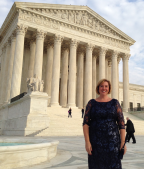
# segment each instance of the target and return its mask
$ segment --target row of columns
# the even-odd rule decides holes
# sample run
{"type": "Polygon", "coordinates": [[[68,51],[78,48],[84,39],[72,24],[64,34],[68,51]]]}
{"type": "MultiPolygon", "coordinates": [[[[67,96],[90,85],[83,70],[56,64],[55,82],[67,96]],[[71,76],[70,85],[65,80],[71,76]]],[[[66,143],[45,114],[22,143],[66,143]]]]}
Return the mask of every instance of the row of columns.
{"type": "MultiPolygon", "coordinates": [[[[94,45],[90,44],[87,44],[86,49],[85,66],[84,63],[84,51],[78,52],[77,71],[77,76],[76,73],[76,61],[78,41],[74,39],[71,39],[70,46],[70,50],[67,48],[63,49],[62,54],[62,64],[60,96],[60,105],[64,107],[66,106],[71,107],[75,107],[76,105],[81,108],[87,104],[88,100],[96,97],[95,89],[96,85],[96,56],[92,57],[94,45]],[[68,72],[68,64],[69,66],[69,75],[68,72]],[[68,59],[68,54],[69,56],[69,62],[68,59]]],[[[1,103],[8,102],[8,99],[20,94],[21,81],[22,71],[23,58],[24,40],[27,27],[22,25],[17,27],[16,32],[16,36],[13,35],[11,38],[11,47],[9,42],[3,51],[2,60],[2,66],[1,77],[2,81],[1,85],[1,103]],[[8,72],[6,70],[8,66],[8,72]],[[6,77],[6,72],[8,73],[6,77]]],[[[63,37],[59,35],[55,35],[54,40],[54,44],[49,43],[47,49],[47,62],[46,71],[45,86],[45,90],[51,97],[51,106],[59,106],[59,94],[60,74],[61,52],[61,48],[63,37]]],[[[36,38],[36,45],[33,39],[30,43],[30,55],[29,62],[28,77],[32,77],[35,75],[42,80],[43,51],[44,45],[44,39],[46,34],[42,31],[37,31],[36,38]]],[[[112,98],[118,99],[118,65],[117,63],[118,53],[114,51],[112,55],[112,87],[113,91],[112,94],[112,98]]],[[[128,59],[127,55],[123,55],[123,75],[124,107],[128,108],[128,83],[129,85],[128,76],[128,59]]],[[[99,54],[99,80],[105,78],[106,71],[105,70],[105,58],[107,49],[102,47],[99,54]]],[[[109,67],[107,71],[110,71],[109,67]]]]}

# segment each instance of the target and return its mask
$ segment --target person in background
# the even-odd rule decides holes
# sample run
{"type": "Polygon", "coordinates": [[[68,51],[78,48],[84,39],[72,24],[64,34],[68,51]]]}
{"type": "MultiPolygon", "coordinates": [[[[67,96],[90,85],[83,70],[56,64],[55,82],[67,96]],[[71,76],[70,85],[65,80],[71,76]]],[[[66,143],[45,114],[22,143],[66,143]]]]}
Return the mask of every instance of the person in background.
{"type": "Polygon", "coordinates": [[[81,112],[82,110],[82,119],[84,115],[84,108],[82,108],[81,112]]]}
{"type": "Polygon", "coordinates": [[[68,118],[71,117],[72,119],[72,111],[71,107],[68,111],[68,118]]]}
{"type": "Polygon", "coordinates": [[[127,119],[126,117],[127,123],[124,125],[127,126],[126,129],[127,134],[126,135],[126,140],[125,138],[126,142],[129,142],[132,137],[133,142],[131,143],[135,144],[136,142],[136,140],[134,134],[135,131],[134,126],[132,122],[129,118],[128,116],[127,119]]]}
{"type": "Polygon", "coordinates": [[[106,79],[103,79],[98,82],[96,89],[96,91],[99,96],[98,98],[89,100],[89,101],[86,107],[83,124],[83,128],[85,140],[85,147],[88,154],[88,163],[89,169],[122,169],[121,163],[121,159],[119,157],[119,153],[123,146],[124,148],[124,154],[126,153],[125,136],[125,128],[124,119],[121,106],[120,105],[118,101],[119,100],[109,98],[108,95],[111,91],[111,85],[110,81],[106,79]]]}

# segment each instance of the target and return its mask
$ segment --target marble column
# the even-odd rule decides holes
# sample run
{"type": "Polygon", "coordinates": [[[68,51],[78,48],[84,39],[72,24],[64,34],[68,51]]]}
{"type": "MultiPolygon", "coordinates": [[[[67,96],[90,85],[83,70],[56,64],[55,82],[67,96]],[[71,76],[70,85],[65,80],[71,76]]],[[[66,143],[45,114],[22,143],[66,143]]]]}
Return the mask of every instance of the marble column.
{"type": "Polygon", "coordinates": [[[20,93],[27,92],[27,81],[26,83],[28,76],[28,69],[30,54],[30,42],[27,40],[26,39],[24,46],[24,51],[23,62],[22,75],[21,84],[21,88],[20,93]]]}
{"type": "Polygon", "coordinates": [[[6,95],[7,83],[8,78],[7,80],[8,74],[8,69],[7,71],[8,68],[10,56],[11,43],[10,38],[6,44],[6,48],[5,59],[4,63],[3,76],[4,76],[2,86],[3,90],[2,91],[2,97],[3,103],[7,103],[6,95]]]}
{"type": "Polygon", "coordinates": [[[67,48],[63,47],[62,50],[62,66],[61,75],[61,79],[60,94],[60,104],[62,107],[66,107],[67,105],[67,88],[68,84],[67,86],[68,80],[68,60],[69,52],[69,48],[67,48]]]}
{"type": "MultiPolygon", "coordinates": [[[[108,60],[108,79],[111,83],[112,81],[112,77],[111,79],[112,70],[111,72],[112,67],[111,69],[112,65],[112,64],[111,60],[108,60]]],[[[109,95],[110,99],[111,97],[111,92],[109,95]]]]}
{"type": "Polygon", "coordinates": [[[85,51],[82,50],[78,51],[78,55],[77,66],[77,82],[76,97],[76,106],[81,109],[83,108],[83,87],[84,83],[83,85],[84,73],[84,68],[83,70],[84,66],[84,52],[85,51]]]}
{"type": "Polygon", "coordinates": [[[108,79],[108,59],[106,57],[105,62],[105,78],[108,79]]]}
{"type": "Polygon", "coordinates": [[[76,58],[77,48],[78,42],[76,40],[72,39],[70,45],[70,53],[69,68],[69,74],[68,89],[68,103],[67,107],[76,107],[76,58]]]}
{"type": "Polygon", "coordinates": [[[4,72],[4,68],[5,60],[6,51],[6,47],[4,44],[4,47],[2,49],[1,64],[1,79],[0,84],[1,82],[0,95],[0,105],[4,104],[3,103],[2,92],[3,94],[3,87],[4,83],[3,85],[4,79],[4,74],[3,76],[4,72]]]}
{"type": "Polygon", "coordinates": [[[118,88],[117,86],[118,90],[118,101],[119,99],[119,64],[121,60],[121,57],[118,57],[117,64],[117,75],[118,79],[117,77],[118,88]]]}
{"type": "Polygon", "coordinates": [[[8,72],[7,80],[6,89],[5,98],[5,102],[8,102],[10,98],[11,83],[12,79],[13,65],[14,59],[15,49],[16,39],[16,35],[14,32],[11,37],[11,44],[10,55],[9,59],[8,72]]]}
{"type": "Polygon", "coordinates": [[[53,68],[52,77],[51,92],[51,104],[49,105],[54,106],[59,106],[59,85],[60,71],[60,67],[61,51],[61,45],[63,38],[59,35],[55,35],[54,42],[54,46],[53,61],[53,68]]]}
{"type": "Polygon", "coordinates": [[[86,57],[85,72],[85,83],[84,88],[85,86],[84,93],[84,106],[86,106],[89,100],[92,99],[92,53],[94,46],[91,44],[87,44],[86,51],[86,57]]]}
{"type": "Polygon", "coordinates": [[[43,57],[44,41],[45,36],[45,32],[44,32],[41,30],[37,30],[36,39],[36,44],[35,57],[34,72],[34,77],[35,75],[38,79],[42,80],[42,73],[43,57]]]}
{"type": "Polygon", "coordinates": [[[97,59],[96,55],[93,55],[92,60],[92,98],[95,99],[96,99],[96,59],[97,59]]]}
{"type": "Polygon", "coordinates": [[[114,51],[112,55],[112,84],[111,82],[112,86],[112,98],[118,99],[118,79],[117,75],[118,75],[117,71],[118,67],[117,69],[117,64],[118,52],[114,51]]]}
{"type": "Polygon", "coordinates": [[[21,80],[22,71],[23,57],[24,44],[24,40],[25,34],[27,30],[27,27],[23,25],[17,25],[16,32],[16,40],[15,51],[14,58],[13,69],[12,78],[11,91],[10,98],[12,98],[20,94],[21,80]]]}
{"type": "Polygon", "coordinates": [[[30,42],[30,55],[29,60],[28,73],[28,78],[30,78],[34,76],[34,69],[35,57],[35,53],[36,43],[35,39],[32,39],[30,42]]]}
{"type": "Polygon", "coordinates": [[[123,112],[127,112],[129,107],[129,69],[128,62],[130,55],[129,54],[125,54],[122,58],[123,62],[123,112]]]}
{"type": "Polygon", "coordinates": [[[103,47],[100,49],[99,60],[99,80],[106,78],[105,77],[105,57],[107,50],[107,49],[103,47]]]}
{"type": "Polygon", "coordinates": [[[45,91],[48,95],[49,96],[51,97],[51,89],[52,77],[53,63],[53,54],[54,46],[53,42],[49,41],[48,40],[47,51],[47,57],[46,66],[45,81],[45,91]]]}

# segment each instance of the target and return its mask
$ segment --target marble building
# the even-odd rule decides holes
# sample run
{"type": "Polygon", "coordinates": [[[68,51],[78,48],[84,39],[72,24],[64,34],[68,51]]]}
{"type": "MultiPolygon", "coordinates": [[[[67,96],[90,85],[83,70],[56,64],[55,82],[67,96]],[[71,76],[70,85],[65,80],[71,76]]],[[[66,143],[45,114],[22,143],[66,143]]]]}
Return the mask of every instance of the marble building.
{"type": "Polygon", "coordinates": [[[130,56],[130,46],[134,44],[134,40],[110,23],[87,6],[60,5],[54,4],[32,3],[24,2],[15,2],[7,16],[0,30],[0,56],[1,60],[0,83],[0,105],[7,104],[9,100],[23,92],[27,92],[26,79],[34,76],[35,75],[40,79],[44,80],[44,92],[46,92],[50,98],[49,101],[49,106],[76,107],[80,108],[84,107],[90,98],[96,98],[95,88],[98,81],[103,78],[109,79],[112,83],[112,89],[111,97],[123,101],[123,110],[126,112],[129,106],[129,71],[128,64],[130,56]],[[123,90],[119,90],[119,63],[122,58],[123,65],[123,90]]]}

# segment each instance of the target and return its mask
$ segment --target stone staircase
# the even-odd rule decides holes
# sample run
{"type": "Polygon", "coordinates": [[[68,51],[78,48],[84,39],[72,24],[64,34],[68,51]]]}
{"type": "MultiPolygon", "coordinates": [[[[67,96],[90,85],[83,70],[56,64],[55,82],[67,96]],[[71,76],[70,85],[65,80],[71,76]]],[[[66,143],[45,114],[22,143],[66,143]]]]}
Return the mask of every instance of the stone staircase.
{"type": "MultiPolygon", "coordinates": [[[[83,120],[81,116],[81,109],[76,108],[72,108],[72,118],[68,117],[68,108],[54,107],[48,107],[47,109],[48,115],[50,119],[49,128],[46,129],[35,135],[36,136],[76,136],[83,135],[83,131],[82,126],[83,120]]],[[[132,121],[134,123],[135,131],[135,135],[144,135],[144,120],[141,119],[128,113],[124,113],[125,123],[126,121],[126,117],[129,117],[132,121]]]]}
{"type": "Polygon", "coordinates": [[[50,119],[49,126],[50,127],[45,130],[44,130],[35,136],[74,136],[83,135],[83,131],[82,126],[83,120],[81,116],[82,116],[81,111],[81,109],[76,108],[72,108],[72,119],[70,116],[68,119],[68,108],[54,107],[48,107],[47,111],[50,119]]]}

